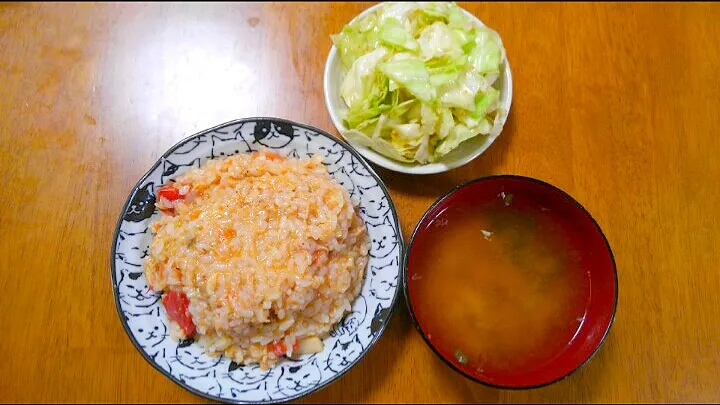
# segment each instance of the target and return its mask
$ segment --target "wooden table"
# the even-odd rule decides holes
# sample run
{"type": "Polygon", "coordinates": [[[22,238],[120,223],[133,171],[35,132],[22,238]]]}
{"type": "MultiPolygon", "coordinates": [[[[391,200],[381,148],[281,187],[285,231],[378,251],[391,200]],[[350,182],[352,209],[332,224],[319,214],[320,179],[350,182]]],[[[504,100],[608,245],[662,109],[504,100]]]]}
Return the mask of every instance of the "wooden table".
{"type": "MultiPolygon", "coordinates": [[[[109,256],[112,233],[121,207],[132,186],[166,148],[187,135],[232,119],[251,116],[276,116],[304,122],[336,133],[323,103],[322,72],[331,43],[329,37],[369,4],[44,4],[2,3],[0,13],[0,237],[0,401],[205,402],[153,371],[131,344],[117,317],[110,286],[109,256]]],[[[412,327],[401,303],[385,335],[363,360],[342,379],[304,401],[323,402],[486,402],[651,402],[720,401],[720,135],[720,5],[714,4],[482,4],[462,4],[502,35],[515,79],[513,106],[504,133],[486,153],[467,166],[439,175],[416,177],[379,170],[398,208],[404,233],[408,235],[426,208],[442,193],[463,181],[488,174],[513,173],[541,178],[569,191],[595,216],[612,245],[618,265],[620,296],[616,322],[603,348],[587,366],[567,380],[542,389],[517,392],[495,390],[467,381],[439,362],[412,327]]]]}

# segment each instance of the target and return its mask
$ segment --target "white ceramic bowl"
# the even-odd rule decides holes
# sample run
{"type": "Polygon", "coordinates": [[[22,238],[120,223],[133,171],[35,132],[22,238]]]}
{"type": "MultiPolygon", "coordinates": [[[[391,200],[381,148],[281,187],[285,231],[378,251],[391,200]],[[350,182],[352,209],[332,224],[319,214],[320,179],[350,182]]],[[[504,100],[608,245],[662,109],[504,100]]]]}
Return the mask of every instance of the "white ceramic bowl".
{"type": "MultiPolygon", "coordinates": [[[[347,106],[340,96],[340,89],[344,75],[339,53],[333,44],[327,59],[324,74],[324,94],[326,106],[334,125],[343,136],[363,157],[378,165],[394,171],[412,174],[430,174],[444,172],[466,164],[480,155],[490,146],[500,133],[502,129],[487,136],[477,136],[463,143],[457,148],[436,162],[425,164],[400,162],[389,158],[369,148],[351,141],[344,137],[345,128],[342,118],[347,110],[347,106]]],[[[504,56],[501,66],[501,73],[494,85],[500,92],[500,100],[501,108],[507,113],[500,117],[504,125],[510,110],[512,98],[512,77],[510,67],[504,51],[504,56]]],[[[351,23],[378,9],[384,3],[380,3],[367,9],[354,18],[351,23]]],[[[475,16],[463,9],[477,26],[484,27],[484,23],[475,16]]]]}

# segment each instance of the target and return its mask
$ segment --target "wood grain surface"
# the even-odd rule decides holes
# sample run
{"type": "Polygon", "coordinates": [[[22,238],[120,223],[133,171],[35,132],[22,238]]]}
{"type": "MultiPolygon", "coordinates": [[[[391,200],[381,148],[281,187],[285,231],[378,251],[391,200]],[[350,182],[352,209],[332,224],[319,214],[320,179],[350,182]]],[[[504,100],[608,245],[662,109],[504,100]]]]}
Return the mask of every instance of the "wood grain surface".
{"type": "MultiPolygon", "coordinates": [[[[99,402],[207,402],[175,385],[146,363],[127,338],[116,313],[110,284],[109,253],[114,225],[130,189],[163,151],[185,136],[239,117],[278,116],[310,124],[335,133],[323,101],[322,74],[331,41],[328,37],[370,4],[353,3],[319,4],[185,4],[1,3],[0,8],[0,370],[0,401],[99,402]]],[[[505,131],[487,152],[468,165],[440,175],[412,176],[378,170],[392,193],[406,237],[429,205],[442,193],[463,181],[489,174],[510,173],[533,176],[564,188],[587,208],[603,228],[613,248],[619,271],[620,298],[616,322],[603,348],[587,366],[565,381],[533,391],[502,391],[475,384],[454,373],[433,355],[413,328],[401,302],[382,339],[357,366],[331,386],[299,402],[720,402],[720,136],[720,4],[654,3],[619,4],[461,3],[502,35],[515,78],[513,105],[505,131]]]]}

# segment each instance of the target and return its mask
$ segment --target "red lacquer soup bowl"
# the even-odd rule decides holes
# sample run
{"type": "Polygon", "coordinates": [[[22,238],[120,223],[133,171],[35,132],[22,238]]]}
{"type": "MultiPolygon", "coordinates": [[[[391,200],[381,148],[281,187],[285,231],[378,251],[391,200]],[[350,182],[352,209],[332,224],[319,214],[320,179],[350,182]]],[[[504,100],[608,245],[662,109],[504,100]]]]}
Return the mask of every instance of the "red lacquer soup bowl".
{"type": "Polygon", "coordinates": [[[477,179],[452,189],[430,207],[415,228],[406,253],[403,276],[405,296],[414,324],[430,348],[454,370],[477,382],[498,388],[517,389],[538,388],[566,378],[589,361],[599,348],[608,334],[614,319],[618,297],[617,271],[609,243],[595,220],[576,200],[555,186],[532,178],[510,175],[502,175],[477,179]]]}

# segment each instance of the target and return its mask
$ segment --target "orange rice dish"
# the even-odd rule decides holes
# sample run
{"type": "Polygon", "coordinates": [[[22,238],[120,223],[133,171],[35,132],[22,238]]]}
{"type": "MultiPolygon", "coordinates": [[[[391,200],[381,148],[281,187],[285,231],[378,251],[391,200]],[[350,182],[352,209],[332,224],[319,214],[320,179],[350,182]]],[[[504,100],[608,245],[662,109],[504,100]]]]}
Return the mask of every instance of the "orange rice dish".
{"type": "Polygon", "coordinates": [[[150,226],[154,236],[145,265],[145,274],[151,289],[162,294],[163,307],[170,321],[171,335],[177,339],[195,338],[211,356],[224,355],[239,364],[259,364],[263,368],[272,367],[281,357],[322,351],[322,340],[350,309],[361,289],[369,250],[367,231],[346,190],[331,177],[319,157],[304,159],[283,158],[267,150],[207,161],[203,168],[190,170],[157,191],[156,204],[163,214],[150,226]]]}

